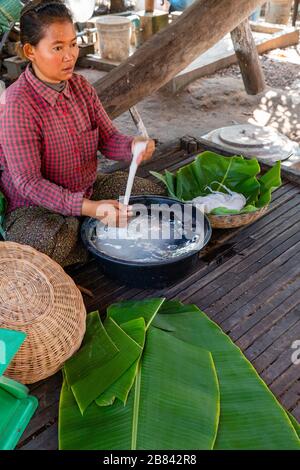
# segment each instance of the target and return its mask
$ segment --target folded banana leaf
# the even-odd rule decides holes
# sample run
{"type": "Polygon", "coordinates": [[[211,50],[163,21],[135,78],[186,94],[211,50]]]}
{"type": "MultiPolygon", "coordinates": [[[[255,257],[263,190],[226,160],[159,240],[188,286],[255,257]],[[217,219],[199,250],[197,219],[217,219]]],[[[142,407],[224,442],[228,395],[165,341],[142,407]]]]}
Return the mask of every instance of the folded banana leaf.
{"type": "Polygon", "coordinates": [[[145,321],[146,327],[146,331],[154,320],[162,304],[164,303],[165,299],[157,298],[159,299],[153,298],[140,301],[129,301],[112,304],[107,310],[107,316],[112,318],[117,324],[121,325],[130,320],[137,318],[143,317],[145,321]]]}
{"type": "Polygon", "coordinates": [[[224,191],[221,185],[225,185],[228,189],[244,195],[247,200],[247,205],[240,211],[225,210],[221,208],[214,209],[213,214],[220,215],[231,213],[237,214],[251,212],[269,204],[271,200],[271,194],[273,190],[281,185],[280,171],[281,167],[279,161],[267,172],[263,176],[258,177],[261,170],[257,159],[245,159],[241,156],[225,157],[209,151],[206,151],[196,157],[193,162],[179,169],[175,174],[165,171],[164,175],[151,171],[150,173],[164,183],[168,189],[169,195],[184,202],[190,201],[196,197],[210,194],[209,187],[215,191],[224,191]]]}
{"type": "Polygon", "coordinates": [[[126,405],[129,393],[133,386],[134,382],[138,369],[139,362],[141,357],[141,354],[140,356],[119,379],[118,379],[94,401],[99,406],[110,406],[118,399],[123,402],[124,405],[126,405]]]}
{"type": "MultiPolygon", "coordinates": [[[[81,378],[72,385],[71,389],[73,393],[82,414],[83,414],[88,406],[95,400],[127,370],[137,359],[141,355],[142,347],[137,343],[122,329],[115,323],[113,319],[108,318],[105,325],[107,333],[118,349],[118,353],[107,362],[100,361],[99,367],[95,367],[86,377],[81,378]]],[[[140,328],[141,332],[145,332],[145,323],[142,317],[127,323],[128,331],[140,328]]]]}
{"type": "Polygon", "coordinates": [[[119,351],[119,350],[108,335],[101,321],[98,311],[88,314],[86,322],[86,333],[79,351],[64,364],[64,369],[65,377],[69,386],[86,377],[97,367],[110,361],[119,351]]]}
{"type": "Polygon", "coordinates": [[[215,364],[220,388],[220,419],[218,433],[214,449],[219,450],[237,449],[274,450],[295,449],[300,450],[300,441],[288,415],[259,376],[254,368],[240,350],[222,330],[194,305],[183,305],[178,302],[166,302],[159,311],[159,315],[163,315],[166,323],[168,322],[177,329],[170,334],[178,338],[200,347],[210,350],[215,364]]]}
{"type": "Polygon", "coordinates": [[[131,449],[212,449],[216,438],[219,415],[219,394],[218,383],[213,362],[209,352],[177,339],[158,329],[151,327],[147,335],[147,343],[135,381],[135,386],[131,392],[126,407],[117,400],[112,406],[100,407],[93,403],[82,416],[71,391],[64,382],[61,394],[59,420],[59,449],[95,449],[123,450],[131,449]]]}
{"type": "MultiPolygon", "coordinates": [[[[114,403],[115,399],[117,398],[122,401],[125,405],[130,391],[134,383],[137,372],[137,370],[144,346],[145,341],[146,327],[144,318],[138,318],[121,324],[122,330],[129,335],[135,342],[141,346],[140,354],[137,360],[109,387],[95,401],[98,406],[108,406],[114,403]],[[134,324],[136,327],[134,330],[134,324]]],[[[109,318],[105,322],[105,326],[109,319],[109,318]]]]}
{"type": "MultiPolygon", "coordinates": [[[[143,317],[145,322],[145,332],[153,321],[155,322],[155,318],[158,311],[165,299],[147,299],[142,301],[130,301],[113,304],[108,308],[107,313],[108,318],[110,317],[126,331],[126,324],[124,322],[143,317]]],[[[122,401],[125,405],[130,391],[133,385],[141,355],[125,373],[108,388],[102,395],[97,398],[96,403],[99,406],[108,406],[114,403],[115,399],[117,398],[122,401]]],[[[131,330],[131,336],[142,348],[144,347],[145,335],[143,337],[139,337],[131,330]]]]}

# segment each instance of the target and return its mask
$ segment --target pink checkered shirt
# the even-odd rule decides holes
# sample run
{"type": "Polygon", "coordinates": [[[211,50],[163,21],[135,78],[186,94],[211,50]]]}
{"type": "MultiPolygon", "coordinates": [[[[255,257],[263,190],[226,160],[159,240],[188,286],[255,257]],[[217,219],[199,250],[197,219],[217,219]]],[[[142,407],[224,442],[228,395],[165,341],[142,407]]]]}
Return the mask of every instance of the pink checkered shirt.
{"type": "Polygon", "coordinates": [[[91,198],[97,170],[97,149],[109,159],[120,160],[131,160],[131,146],[133,137],[124,136],[115,128],[103,108],[95,90],[84,77],[74,73],[64,90],[60,93],[52,89],[35,77],[28,67],[19,79],[2,94],[0,106],[0,189],[8,200],[8,213],[19,207],[30,206],[41,206],[60,214],[77,216],[81,215],[83,198],[91,198]]]}

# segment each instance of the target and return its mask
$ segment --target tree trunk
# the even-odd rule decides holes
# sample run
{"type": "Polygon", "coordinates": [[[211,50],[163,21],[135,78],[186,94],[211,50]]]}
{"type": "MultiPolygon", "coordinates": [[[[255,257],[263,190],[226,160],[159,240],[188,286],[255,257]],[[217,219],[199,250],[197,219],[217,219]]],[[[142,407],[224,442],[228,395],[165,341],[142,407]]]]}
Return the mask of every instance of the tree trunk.
{"type": "Polygon", "coordinates": [[[159,89],[200,55],[206,51],[234,29],[260,5],[265,2],[262,0],[197,0],[180,16],[178,20],[151,38],[129,58],[118,67],[94,84],[103,104],[110,116],[114,118],[126,111],[147,96],[159,89]]]}
{"type": "Polygon", "coordinates": [[[265,89],[265,84],[264,75],[261,66],[260,61],[255,42],[253,38],[251,28],[248,19],[246,19],[231,32],[232,39],[236,55],[238,59],[246,91],[248,94],[253,95],[260,93],[265,89]]]}

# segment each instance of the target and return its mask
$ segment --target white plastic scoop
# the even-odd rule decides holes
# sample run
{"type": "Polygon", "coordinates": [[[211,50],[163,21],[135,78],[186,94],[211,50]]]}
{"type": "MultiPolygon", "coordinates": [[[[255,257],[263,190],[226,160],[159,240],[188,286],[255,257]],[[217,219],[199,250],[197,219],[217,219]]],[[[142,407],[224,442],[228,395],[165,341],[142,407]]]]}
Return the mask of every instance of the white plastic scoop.
{"type": "Polygon", "coordinates": [[[140,154],[146,149],[147,145],[148,142],[144,141],[146,142],[136,142],[134,146],[133,155],[132,161],[130,166],[129,175],[127,182],[126,190],[124,199],[123,204],[128,206],[130,198],[132,190],[134,180],[136,173],[138,167],[137,160],[140,154]]]}

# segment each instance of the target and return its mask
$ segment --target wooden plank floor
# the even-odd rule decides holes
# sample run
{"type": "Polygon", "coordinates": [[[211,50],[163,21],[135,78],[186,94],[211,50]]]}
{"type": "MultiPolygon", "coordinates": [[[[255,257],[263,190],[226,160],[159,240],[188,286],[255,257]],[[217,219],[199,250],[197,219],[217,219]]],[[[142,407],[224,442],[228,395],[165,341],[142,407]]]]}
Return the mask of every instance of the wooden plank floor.
{"type": "MultiPolygon", "coordinates": [[[[88,313],[97,309],[103,314],[110,303],[122,300],[162,296],[172,299],[178,299],[187,303],[194,303],[219,325],[242,350],[279,400],[300,421],[300,366],[292,363],[292,343],[300,338],[300,311],[299,307],[300,265],[300,188],[297,184],[285,181],[282,187],[274,193],[270,209],[264,217],[247,227],[228,230],[214,230],[212,240],[199,259],[198,264],[192,272],[170,287],[160,290],[145,290],[130,288],[112,281],[101,274],[95,261],[91,261],[83,268],[68,270],[76,283],[92,291],[94,298],[83,294],[88,313]]],[[[57,427],[59,394],[62,381],[60,372],[49,379],[31,387],[32,392],[39,400],[39,407],[21,439],[18,448],[25,449],[57,449],[57,427]]],[[[159,171],[166,167],[173,170],[190,161],[193,157],[180,149],[178,143],[161,150],[157,155],[155,161],[140,170],[140,176],[147,176],[149,168],[159,171]]]]}

